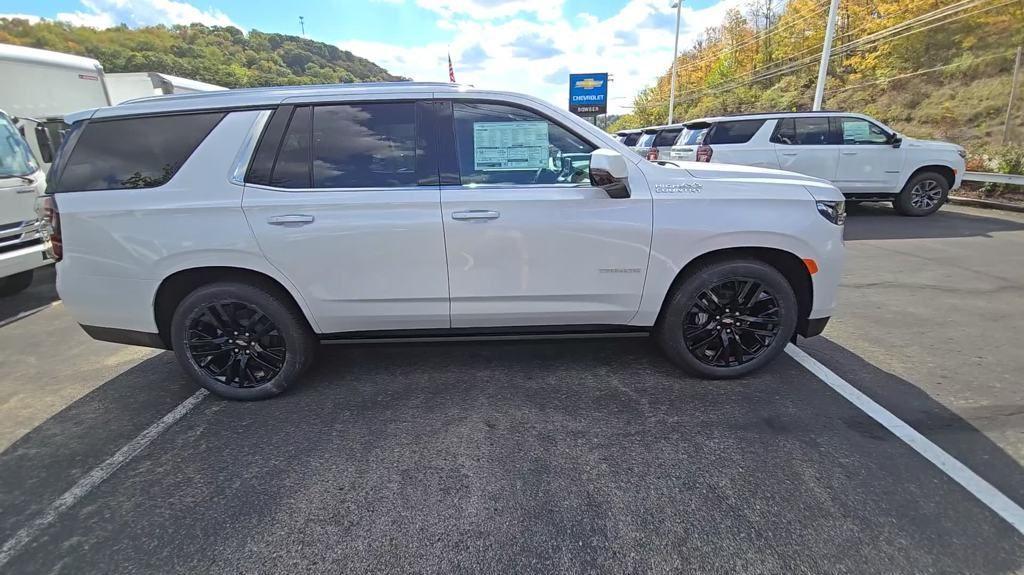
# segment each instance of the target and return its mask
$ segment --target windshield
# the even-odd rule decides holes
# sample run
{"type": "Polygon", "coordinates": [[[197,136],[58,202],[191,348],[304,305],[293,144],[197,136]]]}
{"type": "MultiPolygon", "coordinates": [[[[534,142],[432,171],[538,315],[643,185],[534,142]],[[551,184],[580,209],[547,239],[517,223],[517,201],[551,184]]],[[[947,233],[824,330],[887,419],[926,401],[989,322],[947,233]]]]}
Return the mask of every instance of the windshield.
{"type": "Polygon", "coordinates": [[[38,169],[30,149],[16,128],[6,116],[0,115],[0,178],[4,177],[27,176],[32,174],[38,169]]]}
{"type": "Polygon", "coordinates": [[[677,140],[676,145],[683,145],[688,146],[699,145],[708,129],[707,125],[702,127],[685,127],[677,140]]]}

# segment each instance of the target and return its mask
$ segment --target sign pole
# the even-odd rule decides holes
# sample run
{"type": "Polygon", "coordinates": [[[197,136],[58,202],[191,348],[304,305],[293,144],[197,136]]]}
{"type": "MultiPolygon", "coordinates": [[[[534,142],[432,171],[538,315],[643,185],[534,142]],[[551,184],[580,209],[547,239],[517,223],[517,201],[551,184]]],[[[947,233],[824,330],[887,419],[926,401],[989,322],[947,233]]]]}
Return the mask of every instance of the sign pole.
{"type": "Polygon", "coordinates": [[[675,100],[677,63],[678,55],[678,48],[680,27],[681,7],[682,0],[675,1],[676,13],[675,44],[674,46],[672,68],[671,66],[671,75],[668,119],[667,124],[672,124],[675,100]]]}

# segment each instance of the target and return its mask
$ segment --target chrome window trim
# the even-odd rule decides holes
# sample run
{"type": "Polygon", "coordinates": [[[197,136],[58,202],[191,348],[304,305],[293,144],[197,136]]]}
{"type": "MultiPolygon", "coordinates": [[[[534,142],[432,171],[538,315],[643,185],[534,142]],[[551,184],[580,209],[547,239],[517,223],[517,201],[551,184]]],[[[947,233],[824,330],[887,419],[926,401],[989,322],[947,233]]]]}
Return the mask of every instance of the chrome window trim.
{"type": "Polygon", "coordinates": [[[262,133],[274,110],[265,109],[259,111],[250,128],[232,164],[229,181],[237,185],[245,185],[244,180],[257,144],[262,133]]]}
{"type": "Polygon", "coordinates": [[[439,185],[420,186],[378,187],[325,188],[288,188],[278,187],[260,184],[247,183],[245,187],[250,188],[273,192],[294,193],[324,193],[339,192],[343,193],[364,192],[400,192],[423,191],[438,192],[439,185]]]}

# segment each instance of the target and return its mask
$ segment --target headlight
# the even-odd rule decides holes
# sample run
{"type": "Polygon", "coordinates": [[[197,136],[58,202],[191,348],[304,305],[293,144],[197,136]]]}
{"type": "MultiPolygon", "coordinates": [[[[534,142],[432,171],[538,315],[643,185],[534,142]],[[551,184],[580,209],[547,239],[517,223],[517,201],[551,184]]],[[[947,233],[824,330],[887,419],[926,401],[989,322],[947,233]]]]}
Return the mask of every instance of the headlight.
{"type": "Polygon", "coordinates": [[[846,217],[845,201],[817,201],[816,206],[819,213],[826,219],[832,223],[840,226],[844,225],[846,217]]]}

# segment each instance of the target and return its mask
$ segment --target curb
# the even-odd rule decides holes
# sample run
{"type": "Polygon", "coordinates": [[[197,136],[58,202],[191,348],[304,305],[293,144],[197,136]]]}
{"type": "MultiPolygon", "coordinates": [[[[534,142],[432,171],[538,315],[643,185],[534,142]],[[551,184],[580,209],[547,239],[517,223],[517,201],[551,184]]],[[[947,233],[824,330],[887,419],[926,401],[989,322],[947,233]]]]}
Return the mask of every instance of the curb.
{"type": "Polygon", "coordinates": [[[1003,210],[1024,213],[1024,205],[990,200],[953,196],[949,196],[948,201],[953,204],[969,206],[981,208],[1003,210]]]}

